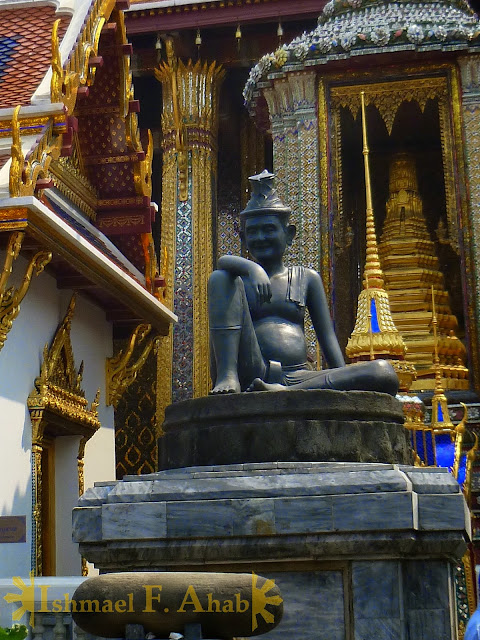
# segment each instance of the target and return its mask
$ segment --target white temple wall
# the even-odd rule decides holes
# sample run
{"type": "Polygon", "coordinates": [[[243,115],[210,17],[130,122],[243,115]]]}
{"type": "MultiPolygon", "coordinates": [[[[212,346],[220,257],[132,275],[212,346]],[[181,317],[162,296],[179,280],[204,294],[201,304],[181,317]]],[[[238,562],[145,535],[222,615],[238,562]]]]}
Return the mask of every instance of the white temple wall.
{"type": "MultiPolygon", "coordinates": [[[[45,272],[33,278],[30,288],[21,304],[20,312],[0,353],[0,516],[26,516],[27,532],[25,543],[2,543],[0,530],[0,577],[27,576],[31,568],[32,538],[32,515],[31,424],[26,401],[39,374],[45,343],[50,344],[65,314],[72,291],[58,291],[55,278],[45,272]]],[[[82,385],[89,403],[93,400],[97,389],[101,389],[99,416],[102,426],[87,445],[85,453],[85,488],[92,486],[95,481],[115,479],[114,425],[113,408],[105,406],[105,358],[112,353],[112,329],[103,311],[79,294],[72,322],[71,338],[76,367],[84,359],[84,373],[82,385]]],[[[55,480],[56,546],[57,575],[79,575],[81,565],[77,547],[71,541],[71,511],[78,498],[78,482],[77,459],[79,437],[56,437],[55,450],[55,480]]],[[[21,283],[28,261],[21,256],[15,261],[9,285],[21,283]]],[[[0,252],[0,265],[3,265],[4,252],[0,252]]]]}
{"type": "MultiPolygon", "coordinates": [[[[88,441],[85,450],[85,489],[93,486],[94,482],[115,479],[115,450],[114,411],[112,406],[106,406],[105,373],[105,360],[112,355],[113,344],[111,324],[105,321],[105,313],[88,300],[79,297],[72,323],[71,338],[77,367],[83,359],[85,364],[82,386],[85,391],[87,399],[91,402],[94,398],[98,388],[100,388],[100,405],[98,409],[99,419],[102,425],[98,432],[88,441]]],[[[71,291],[64,301],[65,309],[70,299],[71,291]]]]}
{"type": "Polygon", "coordinates": [[[55,439],[55,513],[56,571],[57,575],[81,575],[81,559],[78,549],[78,544],[72,542],[71,530],[72,510],[76,505],[78,497],[77,455],[80,436],[66,436],[55,439]]]}

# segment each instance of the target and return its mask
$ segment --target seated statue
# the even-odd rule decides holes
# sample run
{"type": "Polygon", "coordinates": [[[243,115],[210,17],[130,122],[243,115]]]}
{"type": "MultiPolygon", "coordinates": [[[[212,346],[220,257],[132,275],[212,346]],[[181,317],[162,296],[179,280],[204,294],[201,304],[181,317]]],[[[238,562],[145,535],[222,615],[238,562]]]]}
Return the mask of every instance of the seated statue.
{"type": "Polygon", "coordinates": [[[222,256],[218,262],[218,268],[210,277],[208,291],[213,388],[211,394],[267,390],[318,389],[381,391],[395,396],[398,389],[398,379],[391,365],[385,360],[375,360],[346,366],[341,350],[335,335],[321,278],[316,271],[299,266],[285,267],[283,260],[285,249],[292,243],[296,229],[289,222],[290,209],[282,203],[273,186],[273,175],[265,170],[261,174],[251,177],[252,197],[241,214],[241,232],[249,252],[255,261],[231,255],[222,256]],[[330,369],[315,372],[308,368],[304,325],[305,309],[308,309],[318,341],[330,369]]]}

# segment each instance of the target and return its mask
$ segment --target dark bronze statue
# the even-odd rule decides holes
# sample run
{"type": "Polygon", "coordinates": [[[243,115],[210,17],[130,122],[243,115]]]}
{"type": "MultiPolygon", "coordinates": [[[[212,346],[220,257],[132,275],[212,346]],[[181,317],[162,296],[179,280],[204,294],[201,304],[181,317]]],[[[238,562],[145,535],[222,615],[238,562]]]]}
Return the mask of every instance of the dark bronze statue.
{"type": "Polygon", "coordinates": [[[213,394],[246,391],[304,389],[325,389],[379,391],[395,395],[398,389],[398,379],[391,365],[386,360],[377,360],[346,366],[333,327],[321,278],[316,271],[298,266],[286,267],[283,262],[284,251],[292,242],[296,231],[295,226],[288,223],[291,210],[282,203],[273,186],[273,175],[266,171],[250,178],[253,195],[241,215],[242,233],[250,254],[257,262],[228,254],[218,260],[218,268],[210,277],[208,293],[212,360],[213,394]],[[305,307],[308,309],[319,343],[330,369],[315,372],[308,368],[304,326],[305,307]]]}

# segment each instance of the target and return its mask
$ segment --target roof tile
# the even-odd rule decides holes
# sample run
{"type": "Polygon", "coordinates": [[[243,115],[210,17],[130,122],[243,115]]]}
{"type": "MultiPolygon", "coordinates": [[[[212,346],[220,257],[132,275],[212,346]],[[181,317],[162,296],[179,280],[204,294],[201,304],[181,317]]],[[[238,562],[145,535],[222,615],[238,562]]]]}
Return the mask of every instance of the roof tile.
{"type": "MultiPolygon", "coordinates": [[[[52,28],[55,20],[55,8],[50,6],[0,10],[0,108],[29,104],[31,97],[49,68],[51,61],[50,45],[52,28]]],[[[63,16],[59,31],[59,37],[62,38],[66,30],[70,18],[63,16]]]]}

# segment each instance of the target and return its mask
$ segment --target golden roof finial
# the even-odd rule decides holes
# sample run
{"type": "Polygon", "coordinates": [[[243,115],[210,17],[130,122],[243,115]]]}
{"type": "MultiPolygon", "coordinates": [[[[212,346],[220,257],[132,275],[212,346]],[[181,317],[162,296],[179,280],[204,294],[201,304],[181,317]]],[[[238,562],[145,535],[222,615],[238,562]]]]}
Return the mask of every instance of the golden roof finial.
{"type": "Polygon", "coordinates": [[[442,376],[438,350],[437,318],[435,304],[435,294],[433,284],[431,288],[432,302],[432,322],[434,341],[434,356],[435,384],[434,394],[432,398],[432,409],[431,426],[434,430],[449,429],[453,430],[454,428],[450,418],[447,401],[442,384],[442,376]]]}
{"type": "Polygon", "coordinates": [[[435,394],[439,395],[444,393],[441,380],[442,380],[441,370],[439,357],[438,352],[438,335],[437,330],[438,322],[436,313],[435,300],[435,294],[433,285],[431,286],[432,306],[432,322],[434,341],[434,356],[435,384],[435,394]]]}
{"type": "Polygon", "coordinates": [[[365,101],[365,93],[363,90],[360,95],[361,99],[362,123],[363,145],[366,197],[366,259],[364,275],[364,287],[368,287],[367,281],[370,281],[370,288],[378,288],[382,289],[384,285],[384,279],[379,258],[373,210],[371,188],[369,158],[369,152],[367,136],[365,101]]]}

